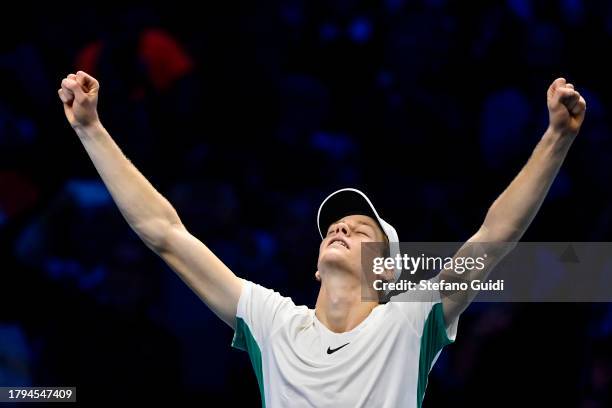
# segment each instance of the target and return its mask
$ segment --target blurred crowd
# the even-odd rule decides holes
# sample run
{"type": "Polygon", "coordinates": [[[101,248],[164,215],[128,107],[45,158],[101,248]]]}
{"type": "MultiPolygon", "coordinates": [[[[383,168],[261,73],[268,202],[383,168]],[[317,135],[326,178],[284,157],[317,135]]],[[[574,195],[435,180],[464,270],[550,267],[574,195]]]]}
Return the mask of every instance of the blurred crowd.
{"type": "MultiPolygon", "coordinates": [[[[159,394],[205,402],[259,401],[257,385],[247,355],[230,348],[232,333],[127,227],[66,119],[56,91],[66,74],[84,69],[100,81],[99,111],[102,122],[131,161],[176,208],[184,224],[240,276],[276,290],[313,308],[319,285],[314,278],[319,240],[315,215],[322,198],[339,187],[363,188],[405,241],[463,241],[478,229],[490,204],[519,171],[547,126],[546,88],[559,75],[574,83],[588,103],[586,122],[525,241],[612,241],[611,111],[608,48],[612,39],[612,3],[580,0],[476,2],[386,0],[378,2],[282,0],[178,7],[62,7],[20,11],[23,17],[1,27],[0,72],[0,252],[3,261],[0,289],[0,385],[77,385],[78,399],[152,398],[159,394]]],[[[430,375],[424,406],[528,406],[539,404],[589,408],[610,406],[612,383],[612,305],[604,303],[506,304],[474,304],[461,317],[456,343],[446,348],[430,375]]]]}

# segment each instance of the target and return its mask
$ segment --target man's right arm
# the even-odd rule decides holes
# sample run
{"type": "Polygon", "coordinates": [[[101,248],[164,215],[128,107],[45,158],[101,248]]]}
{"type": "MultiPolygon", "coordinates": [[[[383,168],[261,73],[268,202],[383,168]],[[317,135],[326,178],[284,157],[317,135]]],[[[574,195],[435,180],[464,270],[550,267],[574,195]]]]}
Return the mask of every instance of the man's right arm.
{"type": "Polygon", "coordinates": [[[94,78],[80,70],[76,75],[72,74],[63,80],[59,95],[63,103],[66,116],[79,138],[103,181],[120,211],[130,226],[150,249],[156,252],[207,305],[217,315],[231,327],[235,327],[235,317],[243,282],[200,241],[188,232],[172,205],[157,191],[126,157],[99,121],[96,109],[99,85],[94,78]]]}

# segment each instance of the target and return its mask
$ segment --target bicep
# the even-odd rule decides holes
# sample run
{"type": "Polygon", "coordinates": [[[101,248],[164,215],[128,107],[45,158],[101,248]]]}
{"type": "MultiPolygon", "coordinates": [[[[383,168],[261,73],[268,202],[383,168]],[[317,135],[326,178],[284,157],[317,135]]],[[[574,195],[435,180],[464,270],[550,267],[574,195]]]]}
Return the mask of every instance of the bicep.
{"type": "Polygon", "coordinates": [[[205,245],[182,226],[171,227],[166,235],[164,248],[157,253],[200,298],[215,314],[233,328],[235,327],[237,307],[242,288],[242,281],[205,245]]]}

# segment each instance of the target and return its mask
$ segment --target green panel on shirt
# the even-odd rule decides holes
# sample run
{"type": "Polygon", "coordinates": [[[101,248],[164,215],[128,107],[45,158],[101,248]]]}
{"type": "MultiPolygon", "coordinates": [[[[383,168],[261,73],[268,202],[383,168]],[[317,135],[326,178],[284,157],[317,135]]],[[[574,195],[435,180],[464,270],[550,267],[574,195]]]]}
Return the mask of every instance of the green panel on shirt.
{"type": "Polygon", "coordinates": [[[261,351],[248,326],[242,318],[237,318],[236,327],[232,343],[232,347],[248,352],[258,383],[261,395],[262,407],[265,407],[265,401],[264,386],[262,366],[262,360],[261,351]]]}
{"type": "Polygon", "coordinates": [[[430,311],[425,323],[421,339],[419,362],[419,372],[417,390],[417,405],[421,408],[424,396],[429,374],[434,358],[443,347],[454,342],[454,341],[448,338],[445,325],[442,302],[435,304],[430,311]]]}

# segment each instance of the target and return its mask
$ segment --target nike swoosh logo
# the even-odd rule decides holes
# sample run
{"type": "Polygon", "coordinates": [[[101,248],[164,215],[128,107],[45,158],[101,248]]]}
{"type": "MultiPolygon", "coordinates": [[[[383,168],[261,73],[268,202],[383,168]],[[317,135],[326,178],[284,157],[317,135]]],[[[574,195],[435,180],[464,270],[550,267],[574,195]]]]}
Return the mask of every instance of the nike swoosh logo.
{"type": "Polygon", "coordinates": [[[328,345],[327,354],[331,354],[350,344],[351,343],[347,343],[343,345],[334,349],[331,349],[328,345]]]}

